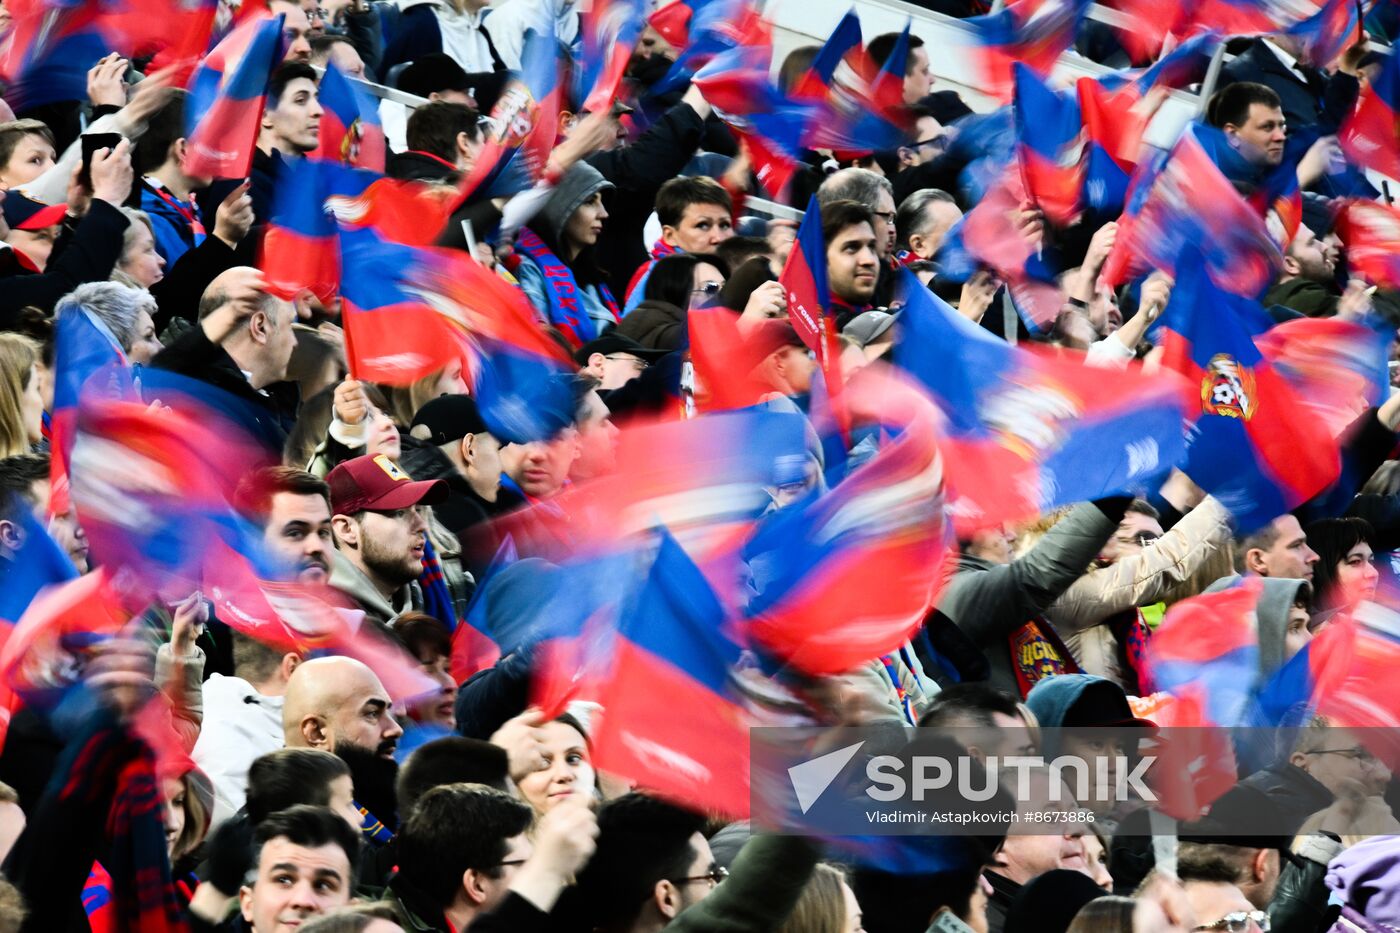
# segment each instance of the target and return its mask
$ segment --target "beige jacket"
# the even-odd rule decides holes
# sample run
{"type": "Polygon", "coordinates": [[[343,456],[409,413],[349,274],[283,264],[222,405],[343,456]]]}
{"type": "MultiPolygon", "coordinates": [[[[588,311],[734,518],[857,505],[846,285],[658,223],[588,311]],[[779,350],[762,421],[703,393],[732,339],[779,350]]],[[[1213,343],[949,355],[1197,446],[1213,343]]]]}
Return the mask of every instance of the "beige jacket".
{"type": "Polygon", "coordinates": [[[1122,611],[1159,602],[1219,553],[1229,550],[1232,537],[1229,512],[1214,498],[1207,497],[1154,544],[1137,555],[1129,556],[1107,567],[1091,569],[1076,580],[1045,612],[1085,673],[1098,675],[1125,686],[1129,681],[1121,667],[1117,640],[1105,622],[1122,611]]]}

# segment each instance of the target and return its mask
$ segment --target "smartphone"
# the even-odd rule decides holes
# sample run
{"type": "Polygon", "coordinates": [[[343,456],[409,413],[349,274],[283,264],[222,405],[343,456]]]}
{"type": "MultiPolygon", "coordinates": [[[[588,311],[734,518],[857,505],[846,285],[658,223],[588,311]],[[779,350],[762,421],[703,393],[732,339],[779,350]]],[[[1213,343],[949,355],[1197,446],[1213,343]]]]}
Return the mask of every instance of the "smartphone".
{"type": "Polygon", "coordinates": [[[81,136],[81,146],[82,164],[79,175],[79,183],[90,191],[92,187],[91,176],[91,163],[94,154],[103,149],[114,149],[121,141],[123,137],[118,133],[93,133],[81,136]]]}
{"type": "Polygon", "coordinates": [[[926,933],[972,933],[972,929],[960,919],[948,908],[944,906],[934,918],[926,933]]]}

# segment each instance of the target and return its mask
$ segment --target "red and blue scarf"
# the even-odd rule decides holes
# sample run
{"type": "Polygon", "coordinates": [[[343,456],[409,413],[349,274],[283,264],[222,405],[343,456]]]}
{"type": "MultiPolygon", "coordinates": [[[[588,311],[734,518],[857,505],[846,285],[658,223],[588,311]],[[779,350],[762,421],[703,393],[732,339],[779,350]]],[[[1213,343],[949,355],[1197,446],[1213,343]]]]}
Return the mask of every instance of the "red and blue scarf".
{"type": "MultiPolygon", "coordinates": [[[[573,347],[577,348],[598,337],[597,327],[579,297],[580,289],[571,269],[550,250],[539,236],[528,228],[521,228],[517,238],[517,249],[532,260],[541,271],[545,281],[545,293],[548,304],[548,322],[562,331],[573,347]]],[[[620,319],[619,309],[607,286],[600,282],[596,286],[599,295],[615,321],[620,319]]]]}

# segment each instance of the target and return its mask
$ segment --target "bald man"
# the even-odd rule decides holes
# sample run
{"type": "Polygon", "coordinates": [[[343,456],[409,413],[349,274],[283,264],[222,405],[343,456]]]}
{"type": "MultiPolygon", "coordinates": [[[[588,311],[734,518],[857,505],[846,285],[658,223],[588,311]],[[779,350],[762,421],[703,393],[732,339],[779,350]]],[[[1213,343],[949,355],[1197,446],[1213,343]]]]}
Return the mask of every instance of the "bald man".
{"type": "Polygon", "coordinates": [[[383,846],[392,836],[398,820],[395,786],[398,767],[393,755],[403,731],[391,712],[391,700],[378,677],[363,663],[348,657],[326,657],[303,662],[295,669],[287,684],[283,710],[284,741],[287,746],[317,748],[332,752],[350,767],[355,796],[354,804],[363,816],[362,832],[371,846],[383,846]]]}

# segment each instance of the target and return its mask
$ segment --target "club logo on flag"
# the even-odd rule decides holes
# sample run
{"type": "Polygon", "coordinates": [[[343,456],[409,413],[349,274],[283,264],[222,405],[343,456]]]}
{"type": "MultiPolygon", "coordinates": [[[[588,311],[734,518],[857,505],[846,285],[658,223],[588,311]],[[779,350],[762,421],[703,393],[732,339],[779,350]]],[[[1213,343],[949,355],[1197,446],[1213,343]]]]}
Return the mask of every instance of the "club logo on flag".
{"type": "Polygon", "coordinates": [[[1082,407],[1069,393],[1047,384],[1037,385],[1016,385],[1004,392],[995,394],[988,400],[980,413],[1001,444],[1027,460],[1052,453],[1063,446],[1069,435],[1068,424],[1072,424],[1082,415],[1082,407]]]}
{"type": "Polygon", "coordinates": [[[529,135],[536,122],[539,105],[523,82],[518,81],[509,83],[492,113],[492,119],[497,123],[501,144],[508,149],[521,145],[529,135]]]}
{"type": "Polygon", "coordinates": [[[1249,421],[1257,409],[1254,374],[1251,369],[1243,366],[1234,358],[1226,354],[1217,354],[1211,358],[1202,381],[1202,393],[1203,411],[1207,414],[1219,415],[1249,421]]]}

